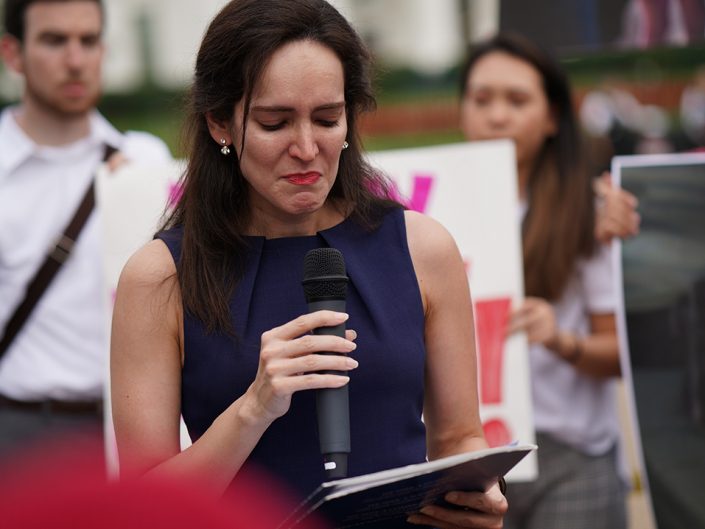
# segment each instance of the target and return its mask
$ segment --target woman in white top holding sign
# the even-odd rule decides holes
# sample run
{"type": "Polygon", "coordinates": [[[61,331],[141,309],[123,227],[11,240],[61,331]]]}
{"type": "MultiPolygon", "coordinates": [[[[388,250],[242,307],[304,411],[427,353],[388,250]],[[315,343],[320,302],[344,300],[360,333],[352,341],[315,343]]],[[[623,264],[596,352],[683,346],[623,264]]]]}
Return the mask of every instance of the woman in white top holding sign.
{"type": "Polygon", "coordinates": [[[606,190],[611,207],[597,211],[593,180],[587,172],[567,77],[550,55],[532,43],[516,35],[501,34],[472,48],[462,71],[462,130],[469,140],[509,138],[515,140],[522,221],[524,269],[526,300],[512,312],[507,332],[525,332],[531,345],[530,363],[535,424],[539,449],[539,480],[509,486],[508,496],[511,507],[504,526],[511,528],[621,528],[625,526],[624,486],[618,475],[617,454],[619,431],[614,394],[614,380],[620,373],[609,248],[598,240],[634,232],[638,223],[631,197],[621,192],[606,190]]]}

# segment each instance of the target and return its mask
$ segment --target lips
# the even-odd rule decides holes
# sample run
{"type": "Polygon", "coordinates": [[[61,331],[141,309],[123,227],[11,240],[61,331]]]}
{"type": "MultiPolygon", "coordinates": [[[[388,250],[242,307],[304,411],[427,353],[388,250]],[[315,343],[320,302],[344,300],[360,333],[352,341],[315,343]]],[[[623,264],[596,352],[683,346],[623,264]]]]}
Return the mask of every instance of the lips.
{"type": "Polygon", "coordinates": [[[285,177],[288,182],[295,185],[311,185],[318,181],[321,176],[319,172],[309,172],[305,173],[298,173],[286,175],[285,177]]]}
{"type": "Polygon", "coordinates": [[[70,97],[82,97],[86,92],[86,87],[84,83],[76,82],[71,82],[63,84],[63,90],[64,94],[70,97]]]}

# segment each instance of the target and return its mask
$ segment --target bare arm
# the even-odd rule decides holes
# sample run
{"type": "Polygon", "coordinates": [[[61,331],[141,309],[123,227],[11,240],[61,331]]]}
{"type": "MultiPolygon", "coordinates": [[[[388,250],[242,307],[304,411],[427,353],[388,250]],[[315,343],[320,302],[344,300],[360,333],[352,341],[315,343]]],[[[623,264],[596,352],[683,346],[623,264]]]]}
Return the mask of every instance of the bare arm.
{"type": "Polygon", "coordinates": [[[165,245],[160,241],[153,241],[132,257],[122,272],[116,297],[111,344],[111,385],[114,423],[122,470],[139,474],[150,471],[206,475],[216,488],[224,488],[236,473],[267,425],[248,415],[241,402],[228,408],[205,435],[184,452],[180,452],[179,431],[181,371],[183,350],[181,300],[173,262],[165,245]]]}
{"type": "Polygon", "coordinates": [[[581,338],[565,333],[558,333],[551,346],[558,354],[571,363],[580,371],[593,377],[600,378],[620,376],[621,372],[619,357],[619,352],[614,314],[590,314],[591,331],[590,335],[581,338]]]}
{"type": "MultiPolygon", "coordinates": [[[[346,356],[318,355],[317,351],[351,352],[354,342],[341,338],[306,335],[313,328],[340,323],[347,315],[325,311],[305,315],[263,334],[258,373],[248,391],[228,407],[193,445],[181,453],[179,443],[179,429],[183,328],[181,302],[173,262],[165,245],[160,241],[153,241],[134,255],[123,270],[118,288],[113,321],[111,364],[113,415],[122,470],[141,474],[149,471],[180,475],[195,475],[211,483],[216,494],[224,491],[270,424],[288,410],[291,396],[296,391],[324,387],[338,387],[347,383],[348,377],[313,373],[322,369],[347,370],[356,367],[356,362],[346,356]]],[[[354,332],[350,331],[347,338],[354,338],[354,332]]]]}
{"type": "MultiPolygon", "coordinates": [[[[487,447],[479,415],[476,360],[472,307],[470,293],[464,266],[458,250],[450,234],[437,221],[408,210],[406,218],[409,247],[424,303],[427,358],[425,380],[424,420],[427,428],[428,458],[432,459],[487,447]]],[[[429,506],[409,520],[413,523],[423,523],[439,527],[499,527],[508,504],[496,485],[484,493],[458,491],[454,496],[446,496],[447,500],[468,510],[446,509],[439,506],[429,506]]]]}
{"type": "Polygon", "coordinates": [[[413,212],[406,212],[407,230],[411,255],[421,291],[425,314],[425,334],[427,354],[425,379],[426,391],[424,406],[424,420],[427,426],[427,439],[429,460],[457,453],[486,447],[478,411],[477,376],[472,306],[467,278],[460,254],[450,234],[436,221],[413,212]]]}
{"type": "Polygon", "coordinates": [[[583,337],[558,329],[553,308],[549,302],[540,298],[528,297],[520,308],[513,312],[508,329],[509,333],[520,331],[526,331],[529,342],[543,344],[567,362],[571,363],[577,370],[594,377],[600,378],[620,375],[619,353],[615,321],[613,313],[590,315],[590,334],[583,337]]]}

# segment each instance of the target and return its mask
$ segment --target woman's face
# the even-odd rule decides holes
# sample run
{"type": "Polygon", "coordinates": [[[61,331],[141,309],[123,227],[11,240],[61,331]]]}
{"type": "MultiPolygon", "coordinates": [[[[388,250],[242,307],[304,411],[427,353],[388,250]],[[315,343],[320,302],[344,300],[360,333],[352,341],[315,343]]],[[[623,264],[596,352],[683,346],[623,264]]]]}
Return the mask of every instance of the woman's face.
{"type": "Polygon", "coordinates": [[[477,60],[468,75],[467,85],[461,106],[461,128],[468,141],[507,138],[514,140],[516,145],[517,159],[519,166],[529,167],[533,165],[546,139],[556,133],[556,123],[543,87],[541,75],[531,64],[504,52],[491,52],[477,60]]]}
{"type": "Polygon", "coordinates": [[[333,51],[317,42],[305,40],[287,43],[273,54],[253,92],[249,113],[246,119],[244,150],[242,150],[242,128],[245,102],[241,101],[235,107],[233,134],[232,141],[238,153],[241,169],[250,187],[250,199],[255,215],[264,214],[265,218],[278,218],[284,221],[294,221],[292,217],[315,212],[322,207],[336,178],[340,156],[347,133],[344,91],[344,73],[342,64],[333,51]]]}

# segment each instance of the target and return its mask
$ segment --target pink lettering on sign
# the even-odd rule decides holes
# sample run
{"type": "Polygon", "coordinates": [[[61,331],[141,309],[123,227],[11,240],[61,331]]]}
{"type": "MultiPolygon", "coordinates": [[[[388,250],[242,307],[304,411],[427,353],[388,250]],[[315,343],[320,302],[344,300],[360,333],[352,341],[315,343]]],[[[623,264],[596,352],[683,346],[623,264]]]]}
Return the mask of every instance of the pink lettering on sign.
{"type": "Polygon", "coordinates": [[[180,199],[182,195],[183,191],[182,187],[179,182],[170,182],[168,185],[168,197],[167,201],[168,207],[172,207],[176,205],[180,199]]]}
{"type": "Polygon", "coordinates": [[[426,212],[429,199],[435,180],[434,175],[421,174],[413,176],[412,183],[412,191],[410,199],[402,196],[395,182],[392,182],[390,192],[392,198],[400,202],[410,209],[422,213],[426,212]]]}
{"type": "MultiPolygon", "coordinates": [[[[475,327],[477,335],[478,355],[479,363],[480,399],[482,404],[501,404],[503,400],[502,376],[503,372],[504,348],[507,321],[511,302],[510,298],[496,298],[492,299],[479,300],[475,302],[475,327]]],[[[483,424],[485,435],[490,446],[496,446],[508,443],[511,439],[510,431],[505,422],[499,419],[492,419],[483,424]]]]}
{"type": "Polygon", "coordinates": [[[434,181],[434,177],[431,175],[421,175],[415,175],[413,178],[413,188],[411,197],[408,202],[408,207],[412,210],[425,214],[434,181]]]}

